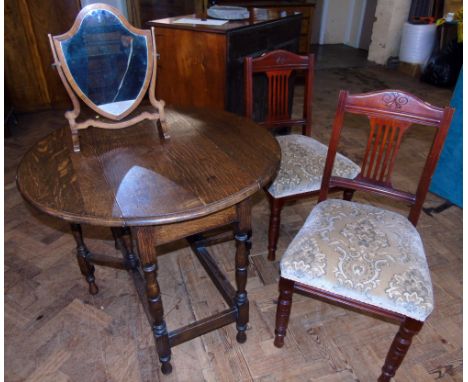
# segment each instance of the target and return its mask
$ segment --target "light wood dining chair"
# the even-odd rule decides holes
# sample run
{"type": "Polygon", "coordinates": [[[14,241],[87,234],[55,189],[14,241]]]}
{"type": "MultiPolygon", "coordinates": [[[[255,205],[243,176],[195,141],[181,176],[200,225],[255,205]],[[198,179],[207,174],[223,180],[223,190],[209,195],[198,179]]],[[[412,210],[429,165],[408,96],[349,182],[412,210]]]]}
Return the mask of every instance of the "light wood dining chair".
{"type": "MultiPolygon", "coordinates": [[[[280,225],[280,215],[285,202],[306,197],[317,196],[320,188],[327,150],[327,146],[311,137],[312,125],[311,121],[313,80],[314,74],[314,55],[302,56],[283,50],[276,50],[256,58],[246,57],[244,65],[245,85],[245,113],[247,117],[252,119],[270,129],[289,128],[296,126],[302,126],[302,135],[298,134],[283,135],[277,136],[282,155],[279,172],[273,182],[265,190],[270,202],[271,210],[270,215],[268,247],[268,259],[274,261],[275,257],[280,225]],[[302,114],[300,118],[295,118],[292,112],[294,85],[295,78],[302,74],[304,78],[304,92],[302,114]],[[266,100],[267,105],[262,104],[262,100],[266,100]]],[[[336,175],[352,178],[359,173],[359,167],[346,157],[338,153],[334,170],[336,175]]],[[[352,199],[352,191],[345,191],[344,198],[348,200],[352,199]]],[[[338,188],[333,191],[343,190],[338,188]]]]}
{"type": "Polygon", "coordinates": [[[338,303],[380,316],[396,320],[400,326],[387,355],[379,381],[390,381],[406,354],[413,336],[418,332],[434,307],[431,277],[421,238],[415,227],[418,221],[428,188],[452,118],[453,109],[435,107],[405,92],[397,90],[387,90],[353,95],[341,90],[326,162],[318,204],[309,215],[305,223],[287,249],[280,263],[281,275],[279,285],[280,293],[276,316],[275,344],[278,348],[283,346],[292,304],[292,294],[296,292],[338,303]],[[428,153],[415,193],[407,192],[393,186],[392,175],[397,155],[405,134],[414,124],[435,130],[432,146],[428,153]],[[366,116],[370,122],[369,136],[364,150],[360,174],[354,180],[332,175],[332,169],[343,126],[344,116],[348,113],[366,116]],[[369,192],[400,201],[411,205],[408,218],[380,207],[337,199],[327,199],[330,187],[340,187],[369,192]]]}

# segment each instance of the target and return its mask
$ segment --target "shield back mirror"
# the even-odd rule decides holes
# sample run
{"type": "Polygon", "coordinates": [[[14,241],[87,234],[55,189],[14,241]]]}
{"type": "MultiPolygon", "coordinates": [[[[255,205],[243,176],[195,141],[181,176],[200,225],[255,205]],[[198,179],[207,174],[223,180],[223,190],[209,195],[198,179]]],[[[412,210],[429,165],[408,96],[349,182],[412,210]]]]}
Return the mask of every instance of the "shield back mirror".
{"type": "Polygon", "coordinates": [[[154,120],[162,139],[169,137],[165,131],[164,102],[155,99],[156,64],[156,50],[153,31],[139,29],[132,26],[117,9],[105,4],[92,4],[81,10],[70,30],[63,35],[49,36],[55,65],[73,104],[73,110],[65,112],[71,128],[74,151],[80,151],[78,131],[93,126],[103,128],[123,128],[147,119],[154,120]],[[90,118],[79,122],[80,108],[80,100],[101,118],[90,118]],[[137,108],[148,92],[152,110],[138,113],[137,108]]]}

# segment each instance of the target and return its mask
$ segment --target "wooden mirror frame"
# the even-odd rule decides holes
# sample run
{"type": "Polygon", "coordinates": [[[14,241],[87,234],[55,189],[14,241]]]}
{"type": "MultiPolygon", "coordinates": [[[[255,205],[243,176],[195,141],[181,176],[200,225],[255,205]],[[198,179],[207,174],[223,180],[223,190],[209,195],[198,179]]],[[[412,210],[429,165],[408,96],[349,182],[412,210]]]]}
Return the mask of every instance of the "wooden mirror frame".
{"type": "Polygon", "coordinates": [[[63,34],[55,36],[48,35],[53,57],[53,64],[56,68],[63,84],[72,102],[73,109],[64,114],[69,123],[72,137],[73,149],[76,153],[80,151],[79,130],[85,129],[91,126],[101,128],[118,129],[130,126],[147,119],[155,121],[158,132],[161,139],[169,139],[166,126],[164,108],[165,104],[163,100],[158,101],[155,97],[157,59],[154,29],[148,30],[139,29],[131,25],[120,12],[119,10],[106,4],[95,3],[84,7],[78,14],[70,30],[63,34]],[[144,82],[139,94],[134,103],[129,109],[118,115],[113,115],[100,109],[83,92],[76,83],[69,69],[60,43],[74,36],[78,30],[85,16],[95,10],[107,10],[116,16],[129,31],[137,35],[146,37],[148,64],[144,82]],[[81,111],[79,99],[83,101],[88,107],[98,114],[115,122],[107,122],[91,118],[78,123],[77,119],[81,111]],[[137,108],[147,92],[149,87],[149,99],[151,104],[158,112],[152,112],[144,111],[126,120],[122,120],[137,108]]]}

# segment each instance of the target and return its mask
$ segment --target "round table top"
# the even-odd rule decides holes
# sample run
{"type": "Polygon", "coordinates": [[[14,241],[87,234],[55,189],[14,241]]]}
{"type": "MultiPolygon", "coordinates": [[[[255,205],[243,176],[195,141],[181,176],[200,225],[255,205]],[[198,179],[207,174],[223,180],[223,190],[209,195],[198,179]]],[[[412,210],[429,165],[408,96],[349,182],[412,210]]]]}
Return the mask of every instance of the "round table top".
{"type": "Polygon", "coordinates": [[[227,112],[202,109],[176,109],[167,108],[166,115],[170,139],[161,141],[154,123],[146,121],[134,126],[116,130],[93,128],[79,131],[81,152],[75,153],[72,149],[70,128],[66,126],[55,131],[35,144],[26,154],[19,165],[17,176],[18,187],[24,198],[45,213],[76,223],[86,223],[105,226],[127,226],[154,225],[182,221],[204,216],[236,204],[250,196],[269,182],[276,173],[280,159],[280,149],[275,138],[265,129],[249,120],[227,112]]]}

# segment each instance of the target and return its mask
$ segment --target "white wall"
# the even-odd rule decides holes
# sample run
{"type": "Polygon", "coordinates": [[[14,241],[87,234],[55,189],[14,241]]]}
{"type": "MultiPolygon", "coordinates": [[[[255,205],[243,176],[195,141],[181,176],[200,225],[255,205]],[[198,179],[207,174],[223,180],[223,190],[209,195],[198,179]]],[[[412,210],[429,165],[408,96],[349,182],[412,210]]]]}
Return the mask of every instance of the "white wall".
{"type": "Polygon", "coordinates": [[[407,21],[411,4],[411,0],[378,0],[376,12],[376,20],[373,27],[371,44],[369,50],[368,60],[381,64],[385,64],[390,56],[398,56],[400,46],[403,24],[407,21]]]}
{"type": "Polygon", "coordinates": [[[313,19],[321,18],[320,23],[320,34],[316,40],[321,44],[346,44],[359,49],[363,20],[368,0],[317,0],[316,12],[321,14],[317,14],[313,19]]]}
{"type": "Polygon", "coordinates": [[[316,0],[315,5],[314,14],[312,22],[311,43],[314,44],[319,44],[320,38],[320,34],[322,18],[323,0],[316,0]]]}
{"type": "Polygon", "coordinates": [[[350,4],[350,7],[347,24],[347,32],[345,36],[344,43],[351,46],[355,48],[359,48],[363,19],[367,2],[367,0],[349,0],[350,4]]]}
{"type": "Polygon", "coordinates": [[[320,44],[337,44],[344,43],[348,33],[348,25],[349,15],[351,11],[351,7],[353,0],[349,1],[337,0],[323,0],[321,29],[320,38],[320,44]]]}

